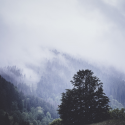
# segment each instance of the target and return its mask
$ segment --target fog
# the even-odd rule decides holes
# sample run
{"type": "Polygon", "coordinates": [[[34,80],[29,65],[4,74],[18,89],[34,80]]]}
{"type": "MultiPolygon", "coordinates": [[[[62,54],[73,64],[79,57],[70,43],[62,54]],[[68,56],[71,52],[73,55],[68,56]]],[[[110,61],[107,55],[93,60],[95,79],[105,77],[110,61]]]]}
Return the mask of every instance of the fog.
{"type": "Polygon", "coordinates": [[[121,72],[125,73],[125,61],[124,57],[125,49],[124,50],[125,42],[124,43],[125,35],[125,28],[124,24],[125,14],[124,16],[125,8],[125,2],[122,0],[110,0],[110,2],[107,0],[88,0],[90,1],[82,0],[73,0],[65,1],[67,0],[59,1],[55,0],[51,1],[39,0],[35,1],[31,0],[24,1],[24,0],[19,1],[13,0],[3,0],[5,1],[0,0],[0,63],[0,67],[17,66],[22,72],[26,79],[28,83],[37,83],[44,72],[45,65],[48,60],[52,60],[56,57],[60,60],[60,64],[65,65],[67,68],[70,64],[60,55],[56,55],[51,51],[56,50],[62,54],[64,53],[69,55],[74,58],[79,59],[85,60],[89,63],[98,67],[104,67],[103,69],[111,67],[114,67],[121,72]]]}

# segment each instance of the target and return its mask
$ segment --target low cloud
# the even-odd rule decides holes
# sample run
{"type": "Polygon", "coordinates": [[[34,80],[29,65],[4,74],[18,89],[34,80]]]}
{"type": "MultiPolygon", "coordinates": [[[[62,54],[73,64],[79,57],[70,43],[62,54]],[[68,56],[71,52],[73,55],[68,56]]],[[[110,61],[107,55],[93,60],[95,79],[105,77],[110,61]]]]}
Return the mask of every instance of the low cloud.
{"type": "MultiPolygon", "coordinates": [[[[62,53],[66,53],[76,58],[81,58],[91,63],[99,65],[109,66],[113,66],[117,69],[125,72],[125,61],[124,57],[125,49],[124,51],[125,41],[124,43],[125,35],[124,36],[125,30],[124,21],[125,17],[124,13],[125,11],[124,7],[125,3],[123,0],[115,0],[111,2],[105,0],[87,1],[83,0],[55,1],[56,0],[50,1],[35,1],[31,0],[23,1],[25,0],[18,1],[14,0],[10,1],[9,0],[0,1],[0,60],[0,66],[3,67],[10,65],[11,66],[15,65],[21,69],[23,69],[23,74],[26,74],[28,78],[35,76],[33,81],[38,81],[37,70],[44,68],[45,60],[51,60],[56,56],[50,51],[55,49],[62,53]]],[[[58,57],[63,61],[66,66],[65,62],[62,57],[58,57]]]]}

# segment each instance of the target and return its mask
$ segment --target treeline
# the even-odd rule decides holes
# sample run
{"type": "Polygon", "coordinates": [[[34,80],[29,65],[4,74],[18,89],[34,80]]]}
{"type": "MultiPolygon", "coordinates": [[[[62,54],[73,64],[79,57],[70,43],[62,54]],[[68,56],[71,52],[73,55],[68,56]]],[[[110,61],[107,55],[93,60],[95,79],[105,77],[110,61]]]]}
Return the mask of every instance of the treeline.
{"type": "Polygon", "coordinates": [[[73,84],[73,89],[66,89],[66,93],[62,93],[62,100],[61,98],[62,103],[59,106],[58,111],[61,119],[57,119],[53,121],[50,125],[70,125],[74,124],[75,125],[79,124],[80,125],[85,124],[89,124],[101,122],[107,120],[117,119],[121,119],[125,120],[125,109],[119,106],[123,106],[122,105],[111,97],[110,98],[110,102],[109,99],[103,91],[103,83],[95,76],[94,76],[92,71],[87,69],[88,70],[80,70],[74,75],[73,80],[71,80],[72,86],[73,84]],[[114,106],[113,104],[113,103],[120,108],[122,108],[122,109],[119,110],[118,107],[116,110],[115,107],[112,109],[109,105],[109,101],[110,103],[110,105],[114,106]]]}
{"type": "MultiPolygon", "coordinates": [[[[123,121],[123,122],[125,121],[125,109],[123,108],[122,109],[118,109],[118,108],[117,109],[114,109],[109,111],[109,118],[106,121],[105,123],[107,125],[106,122],[108,122],[109,121],[108,125],[110,125],[110,124],[112,125],[112,123],[111,122],[114,122],[116,125],[117,123],[115,123],[116,121],[115,120],[119,120],[119,123],[120,125],[123,125],[120,123],[120,121],[123,121]]],[[[58,119],[55,119],[49,125],[63,125],[63,123],[62,123],[62,119],[58,118],[58,119]]],[[[102,125],[104,124],[104,120],[103,122],[102,125]]],[[[118,122],[118,121],[117,122],[118,122]]],[[[95,125],[95,124],[94,125],[95,125]]]]}
{"type": "Polygon", "coordinates": [[[65,73],[62,77],[62,72],[63,74],[66,69],[66,67],[64,66],[60,66],[57,60],[57,64],[55,60],[54,62],[47,61],[45,68],[45,71],[41,77],[39,82],[35,84],[26,85],[28,84],[26,84],[24,79],[25,79],[20,70],[15,66],[9,67],[11,66],[5,67],[7,68],[0,69],[0,73],[2,77],[6,79],[8,81],[12,83],[17,87],[20,92],[22,91],[24,94],[25,95],[32,95],[36,97],[40,97],[41,98],[52,105],[55,109],[56,110],[58,105],[60,104],[61,93],[66,90],[64,89],[68,87],[69,87],[69,81],[67,79],[68,77],[67,75],[67,78],[64,78],[66,74],[65,73]],[[56,68],[59,68],[60,70],[58,70],[56,68]],[[55,68],[57,70],[55,71],[55,68]],[[61,72],[59,71],[61,70],[61,72]]]}
{"type": "Polygon", "coordinates": [[[48,103],[44,100],[38,97],[25,95],[21,92],[19,92],[17,88],[11,83],[6,81],[5,79],[0,76],[0,113],[0,125],[29,125],[27,124],[36,125],[48,125],[53,119],[58,118],[58,115],[56,111],[52,105],[48,103]]]}
{"type": "MultiPolygon", "coordinates": [[[[15,66],[6,68],[5,70],[0,71],[1,75],[8,81],[11,81],[16,87],[17,85],[18,90],[23,92],[26,95],[35,95],[33,96],[39,97],[45,100],[49,103],[54,107],[57,108],[57,107],[60,103],[61,93],[65,91],[65,88],[67,88],[71,89],[72,86],[71,86],[69,81],[71,80],[74,73],[80,69],[89,69],[95,72],[95,73],[101,80],[104,84],[104,91],[109,98],[112,94],[114,104],[113,108],[118,108],[124,106],[125,108],[125,87],[124,74],[119,72],[112,68],[110,69],[103,68],[99,68],[82,60],[79,59],[79,60],[72,57],[68,55],[59,53],[60,52],[54,51],[53,50],[53,54],[55,54],[55,58],[52,60],[46,60],[46,62],[44,68],[43,70],[42,68],[42,74],[40,69],[36,72],[40,72],[41,74],[41,77],[38,83],[34,84],[37,86],[30,84],[30,86],[26,85],[25,83],[24,76],[19,69],[15,66]],[[120,106],[117,102],[121,103],[120,106]]],[[[32,70],[37,70],[35,69],[34,69],[32,66],[32,70]]]]}

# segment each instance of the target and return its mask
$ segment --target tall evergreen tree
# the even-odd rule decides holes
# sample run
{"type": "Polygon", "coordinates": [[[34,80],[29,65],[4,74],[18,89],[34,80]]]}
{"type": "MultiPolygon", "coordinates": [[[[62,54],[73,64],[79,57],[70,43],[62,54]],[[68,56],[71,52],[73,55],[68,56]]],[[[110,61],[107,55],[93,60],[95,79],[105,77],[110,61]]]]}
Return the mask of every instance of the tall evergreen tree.
{"type": "Polygon", "coordinates": [[[61,105],[59,107],[58,111],[62,120],[62,122],[64,125],[68,125],[75,124],[73,125],[80,124],[78,125],[82,124],[91,123],[101,121],[107,119],[109,116],[108,112],[110,107],[109,108],[108,102],[109,104],[109,99],[105,94],[103,91],[102,84],[99,79],[95,76],[93,76],[93,72],[90,70],[80,70],[74,76],[72,81],[71,82],[73,86],[73,89],[68,89],[67,88],[66,93],[62,93],[62,97],[61,101],[62,101],[61,105]]]}

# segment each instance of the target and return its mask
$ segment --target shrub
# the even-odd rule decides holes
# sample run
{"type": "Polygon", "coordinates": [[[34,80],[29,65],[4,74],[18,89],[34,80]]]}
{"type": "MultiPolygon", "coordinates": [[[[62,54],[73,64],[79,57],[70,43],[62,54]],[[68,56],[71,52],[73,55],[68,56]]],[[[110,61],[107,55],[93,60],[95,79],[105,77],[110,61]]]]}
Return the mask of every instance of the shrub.
{"type": "Polygon", "coordinates": [[[63,125],[62,122],[63,121],[59,118],[60,119],[55,119],[48,125],[63,125]]]}
{"type": "Polygon", "coordinates": [[[123,107],[120,111],[118,108],[110,111],[109,110],[110,118],[113,119],[125,119],[125,111],[124,113],[125,109],[123,107]]]}

